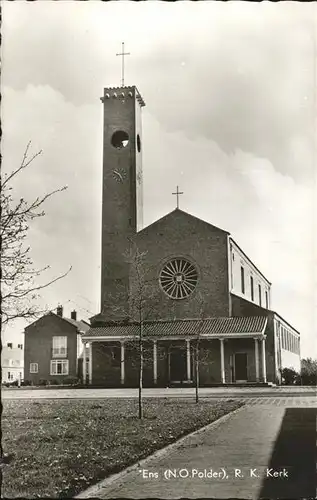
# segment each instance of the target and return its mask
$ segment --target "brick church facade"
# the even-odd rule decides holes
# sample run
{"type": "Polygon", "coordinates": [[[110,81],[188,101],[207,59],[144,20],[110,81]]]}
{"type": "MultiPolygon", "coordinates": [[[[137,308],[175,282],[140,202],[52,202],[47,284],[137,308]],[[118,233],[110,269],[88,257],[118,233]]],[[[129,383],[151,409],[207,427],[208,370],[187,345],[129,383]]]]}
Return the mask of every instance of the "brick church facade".
{"type": "Polygon", "coordinates": [[[101,99],[104,109],[101,302],[101,312],[91,319],[91,327],[81,338],[88,348],[88,369],[83,375],[84,383],[113,387],[127,386],[134,387],[138,386],[140,335],[144,361],[143,380],[144,386],[167,386],[173,384],[194,384],[196,375],[194,359],[199,358],[199,381],[201,385],[248,383],[281,383],[280,369],[287,364],[297,369],[300,361],[300,333],[271,309],[271,284],[233,239],[228,232],[183,211],[178,208],[147,227],[143,228],[142,146],[141,109],[145,104],[136,87],[105,88],[101,99]]]}

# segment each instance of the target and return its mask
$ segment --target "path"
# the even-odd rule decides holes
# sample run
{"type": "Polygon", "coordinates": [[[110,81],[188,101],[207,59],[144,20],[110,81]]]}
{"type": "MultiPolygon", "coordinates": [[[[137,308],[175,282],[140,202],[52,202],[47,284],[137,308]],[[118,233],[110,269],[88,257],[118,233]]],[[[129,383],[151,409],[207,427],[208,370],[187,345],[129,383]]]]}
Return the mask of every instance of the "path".
{"type": "Polygon", "coordinates": [[[76,498],[86,498],[97,497],[102,499],[117,498],[164,498],[171,499],[183,497],[188,498],[241,498],[245,499],[274,498],[313,498],[316,493],[315,479],[316,427],[316,409],[304,407],[278,407],[271,402],[270,406],[247,405],[216,425],[210,427],[195,435],[189,436],[172,450],[158,458],[149,458],[139,467],[110,484],[105,483],[91,488],[76,498]],[[207,476],[213,473],[213,478],[207,476]]]}
{"type": "MultiPolygon", "coordinates": [[[[57,389],[37,389],[18,388],[14,389],[6,389],[2,390],[2,398],[5,399],[94,399],[115,398],[136,398],[138,395],[138,389],[109,389],[97,388],[77,389],[73,388],[57,389]]],[[[224,388],[220,387],[212,388],[201,388],[200,393],[201,397],[248,397],[252,398],[257,397],[284,397],[295,396],[316,397],[316,387],[307,387],[296,386],[292,387],[258,387],[242,388],[230,387],[224,388]]],[[[154,389],[144,389],[143,392],[144,397],[152,397],[156,398],[167,397],[194,397],[194,388],[156,388],[154,389]]]]}

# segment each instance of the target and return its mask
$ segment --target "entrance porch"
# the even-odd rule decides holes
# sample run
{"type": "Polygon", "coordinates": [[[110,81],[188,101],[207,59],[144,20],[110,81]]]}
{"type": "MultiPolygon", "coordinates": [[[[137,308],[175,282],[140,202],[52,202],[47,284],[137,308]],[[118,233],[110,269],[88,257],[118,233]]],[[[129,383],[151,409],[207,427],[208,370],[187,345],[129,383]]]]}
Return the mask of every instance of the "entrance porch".
{"type": "MultiPolygon", "coordinates": [[[[198,364],[199,386],[207,386],[229,384],[266,383],[266,337],[263,333],[256,336],[230,336],[191,338],[157,338],[145,339],[142,344],[143,358],[143,387],[165,387],[179,385],[187,386],[195,384],[198,364]]],[[[83,366],[88,366],[87,372],[83,374],[83,383],[108,387],[137,387],[139,379],[140,353],[140,346],[137,339],[126,337],[92,339],[88,341],[88,349],[84,348],[83,361],[83,366]]]]}

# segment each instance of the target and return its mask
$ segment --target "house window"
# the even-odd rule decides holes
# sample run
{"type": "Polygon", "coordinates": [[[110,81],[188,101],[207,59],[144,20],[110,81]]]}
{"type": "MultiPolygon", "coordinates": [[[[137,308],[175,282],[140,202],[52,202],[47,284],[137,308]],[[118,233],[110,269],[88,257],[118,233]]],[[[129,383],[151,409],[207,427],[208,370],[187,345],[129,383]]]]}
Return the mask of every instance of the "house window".
{"type": "Polygon", "coordinates": [[[69,371],[69,364],[68,360],[51,360],[50,375],[68,375],[69,371]]]}
{"type": "Polygon", "coordinates": [[[245,282],[244,269],[242,265],[241,268],[241,291],[244,295],[245,291],[245,282]]]}
{"type": "Polygon", "coordinates": [[[66,357],[67,353],[67,337],[65,336],[54,336],[53,338],[53,342],[52,357],[66,357]]]}
{"type": "Polygon", "coordinates": [[[30,373],[38,373],[38,363],[30,363],[30,373]]]}
{"type": "Polygon", "coordinates": [[[268,293],[269,292],[265,291],[265,297],[266,307],[268,310],[268,293]]]}
{"type": "Polygon", "coordinates": [[[251,295],[251,300],[254,301],[254,283],[252,275],[250,278],[251,295]]]}
{"type": "Polygon", "coordinates": [[[259,304],[261,307],[262,303],[262,295],[261,286],[259,283],[258,288],[259,300],[259,304]]]}

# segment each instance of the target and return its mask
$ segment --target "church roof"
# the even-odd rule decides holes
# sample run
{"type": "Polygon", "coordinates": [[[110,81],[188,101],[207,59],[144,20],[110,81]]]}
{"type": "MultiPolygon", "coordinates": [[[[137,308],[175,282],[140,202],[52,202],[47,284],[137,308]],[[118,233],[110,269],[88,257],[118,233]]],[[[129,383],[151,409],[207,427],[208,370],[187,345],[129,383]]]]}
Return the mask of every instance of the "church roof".
{"type": "MultiPolygon", "coordinates": [[[[265,330],[267,322],[267,317],[263,316],[253,316],[251,317],[224,317],[200,319],[167,320],[151,321],[144,322],[144,329],[143,333],[144,337],[154,337],[159,338],[189,336],[197,336],[198,333],[203,336],[215,335],[215,337],[220,336],[233,336],[240,335],[251,336],[255,334],[263,334],[265,330]]],[[[101,327],[91,328],[82,336],[83,340],[98,337],[115,337],[138,336],[139,329],[139,325],[131,323],[124,325],[110,325],[101,327]]]]}
{"type": "Polygon", "coordinates": [[[178,208],[175,208],[174,210],[163,216],[149,225],[140,230],[137,234],[142,234],[162,223],[176,215],[181,215],[194,222],[197,222],[208,226],[221,232],[225,233],[229,235],[230,234],[229,232],[218,227],[214,225],[188,213],[178,208]]]}

